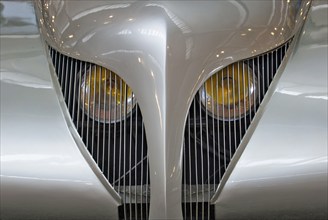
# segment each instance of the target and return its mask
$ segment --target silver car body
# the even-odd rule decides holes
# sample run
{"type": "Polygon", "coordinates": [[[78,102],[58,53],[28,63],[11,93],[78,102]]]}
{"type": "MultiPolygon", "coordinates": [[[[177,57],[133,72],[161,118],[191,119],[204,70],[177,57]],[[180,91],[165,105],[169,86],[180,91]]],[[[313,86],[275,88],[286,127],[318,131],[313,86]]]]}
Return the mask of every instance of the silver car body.
{"type": "Polygon", "coordinates": [[[215,215],[216,219],[261,218],[326,218],[328,202],[327,111],[327,58],[328,5],[326,1],[306,1],[293,4],[289,1],[231,1],[158,2],[146,1],[115,2],[99,1],[48,1],[35,3],[35,9],[30,2],[0,2],[4,7],[1,16],[1,190],[1,219],[61,219],[117,219],[120,197],[108,183],[86,151],[71,122],[62,97],[59,93],[45,42],[68,56],[92,62],[115,71],[133,90],[137,98],[143,115],[148,144],[151,190],[149,219],[182,219],[181,202],[182,155],[183,135],[187,114],[193,98],[203,83],[218,70],[236,61],[266,52],[294,36],[292,47],[253,122],[236,153],[211,203],[215,205],[215,215]],[[14,6],[21,8],[23,16],[13,16],[10,12],[14,6]],[[33,18],[36,11],[37,23],[33,18]]]}

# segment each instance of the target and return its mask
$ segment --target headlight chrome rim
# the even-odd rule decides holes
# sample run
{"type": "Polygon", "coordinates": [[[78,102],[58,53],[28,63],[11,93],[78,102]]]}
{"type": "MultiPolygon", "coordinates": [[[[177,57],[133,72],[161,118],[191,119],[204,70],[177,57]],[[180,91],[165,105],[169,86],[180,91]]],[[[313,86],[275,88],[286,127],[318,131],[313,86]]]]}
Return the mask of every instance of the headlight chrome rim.
{"type": "Polygon", "coordinates": [[[80,72],[81,77],[80,92],[80,98],[79,102],[81,103],[80,107],[86,116],[96,121],[104,123],[111,123],[111,124],[126,120],[132,113],[136,103],[134,94],[129,86],[125,82],[125,81],[114,72],[106,68],[95,65],[91,65],[80,72]],[[96,74],[96,78],[92,76],[96,74]]]}
{"type": "Polygon", "coordinates": [[[245,62],[236,62],[222,69],[214,74],[208,79],[205,82],[201,87],[199,91],[200,97],[200,101],[204,110],[207,111],[208,115],[222,121],[231,121],[238,120],[245,117],[249,114],[257,100],[258,92],[258,79],[256,75],[260,76],[260,74],[254,74],[254,70],[245,62]],[[207,83],[211,84],[211,93],[216,92],[216,95],[218,96],[220,92],[224,93],[223,97],[225,96],[224,86],[220,85],[220,84],[225,78],[229,78],[227,83],[230,84],[229,79],[233,81],[231,87],[241,94],[236,95],[236,91],[233,91],[233,102],[231,103],[228,98],[224,98],[221,101],[224,103],[219,103],[213,99],[218,97],[212,97],[209,93],[207,83]],[[243,79],[243,78],[247,80],[242,80],[243,86],[238,85],[239,82],[236,83],[237,80],[243,79]],[[216,78],[217,82],[219,85],[213,86],[213,78],[216,78]],[[238,67],[238,72],[240,69],[240,72],[235,73],[236,68],[236,64],[238,67]],[[242,96],[242,99],[238,98],[236,101],[236,96],[242,96]],[[229,76],[234,74],[234,77],[229,76]],[[230,72],[228,71],[230,68],[230,72]],[[247,81],[246,83],[243,81],[247,81]]]}

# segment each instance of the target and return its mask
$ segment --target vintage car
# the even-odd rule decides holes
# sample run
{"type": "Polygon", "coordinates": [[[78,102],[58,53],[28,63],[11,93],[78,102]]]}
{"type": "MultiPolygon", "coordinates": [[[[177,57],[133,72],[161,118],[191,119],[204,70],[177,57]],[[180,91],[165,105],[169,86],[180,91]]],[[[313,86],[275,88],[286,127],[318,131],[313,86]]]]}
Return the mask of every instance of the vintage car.
{"type": "Polygon", "coordinates": [[[327,81],[328,1],[273,0],[259,1],[105,1],[39,0],[35,1],[0,1],[1,39],[1,219],[181,219],[327,219],[328,158],[327,154],[328,100],[327,81]]]}

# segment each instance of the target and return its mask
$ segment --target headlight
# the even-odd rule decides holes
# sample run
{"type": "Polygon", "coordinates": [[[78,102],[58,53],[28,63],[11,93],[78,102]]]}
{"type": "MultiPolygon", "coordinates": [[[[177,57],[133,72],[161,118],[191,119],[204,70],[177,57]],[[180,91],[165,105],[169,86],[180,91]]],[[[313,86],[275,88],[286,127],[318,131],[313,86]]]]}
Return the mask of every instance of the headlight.
{"type": "Polygon", "coordinates": [[[94,119],[101,122],[112,123],[120,120],[125,118],[127,114],[131,112],[135,104],[134,100],[134,96],[131,89],[126,84],[118,75],[111,71],[107,69],[95,65],[90,67],[81,75],[80,100],[82,109],[83,108],[85,114],[94,119]]]}
{"type": "Polygon", "coordinates": [[[213,116],[222,120],[233,120],[238,119],[245,116],[256,101],[257,78],[253,73],[252,69],[246,64],[242,62],[237,62],[221,70],[206,81],[200,90],[201,95],[200,95],[202,104],[206,107],[207,111],[213,116]]]}

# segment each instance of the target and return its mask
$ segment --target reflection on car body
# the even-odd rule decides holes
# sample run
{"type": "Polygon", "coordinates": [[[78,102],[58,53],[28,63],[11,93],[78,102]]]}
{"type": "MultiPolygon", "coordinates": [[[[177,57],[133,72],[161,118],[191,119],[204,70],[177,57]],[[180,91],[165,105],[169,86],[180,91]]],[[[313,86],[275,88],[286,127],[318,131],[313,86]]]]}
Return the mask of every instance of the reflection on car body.
{"type": "Polygon", "coordinates": [[[1,219],[245,219],[303,219],[327,219],[327,64],[327,3],[323,1],[160,1],[140,1],[128,2],[47,0],[31,2],[21,1],[1,1],[1,219]]]}

